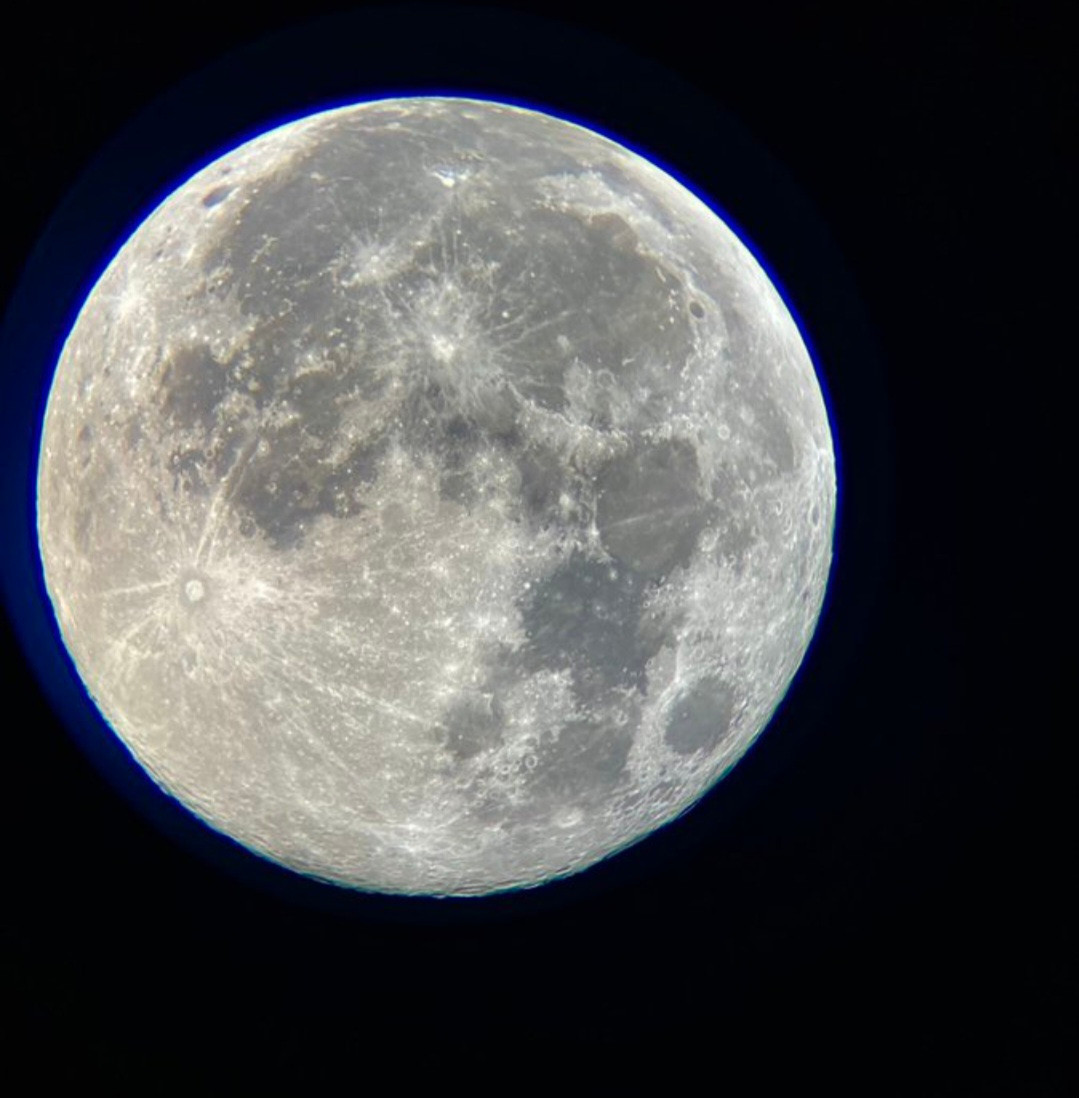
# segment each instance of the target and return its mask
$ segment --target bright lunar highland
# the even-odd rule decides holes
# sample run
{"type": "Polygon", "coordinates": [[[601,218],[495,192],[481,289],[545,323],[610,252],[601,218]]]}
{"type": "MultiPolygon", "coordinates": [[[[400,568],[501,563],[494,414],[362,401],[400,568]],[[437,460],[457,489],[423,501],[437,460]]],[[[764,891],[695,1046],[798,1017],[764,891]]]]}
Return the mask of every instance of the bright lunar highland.
{"type": "Polygon", "coordinates": [[[831,559],[836,493],[833,447],[821,388],[797,326],[759,263],[710,208],[662,170],[606,137],[533,110],[466,98],[381,100],[317,114],[269,132],[214,161],[170,195],[123,245],[90,294],[61,353],[45,414],[38,478],[38,534],[48,592],[73,663],[108,724],[157,783],[214,828],[292,870],[368,891],[476,895],[537,884],[591,865],[683,812],[735,763],[765,726],[800,664],[820,614],[831,559]]]}

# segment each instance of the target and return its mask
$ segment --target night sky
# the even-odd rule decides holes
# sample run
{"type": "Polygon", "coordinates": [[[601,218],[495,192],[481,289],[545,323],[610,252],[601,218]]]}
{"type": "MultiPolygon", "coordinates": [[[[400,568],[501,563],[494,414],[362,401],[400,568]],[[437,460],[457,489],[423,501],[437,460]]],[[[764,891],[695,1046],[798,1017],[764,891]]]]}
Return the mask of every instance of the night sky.
{"type": "Polygon", "coordinates": [[[1067,680],[1062,520],[1073,497],[1049,487],[1071,461],[1068,431],[1054,423],[1074,360],[1060,329],[1075,317],[1065,298],[1064,206],[1077,185],[1065,157],[1078,114],[1061,4],[849,4],[631,5],[550,3],[372,8],[307,4],[308,17],[245,3],[188,9],[171,28],[91,5],[64,17],[39,5],[4,39],[0,97],[4,127],[0,366],[6,735],[3,941],[6,1067],[52,1083],[241,1094],[262,1086],[305,1094],[381,1075],[407,1092],[433,1082],[501,1092],[546,1081],[569,1093],[661,1084],[760,1091],[845,1083],[866,1094],[1073,1094],[1076,1008],[1070,775],[1061,758],[1074,719],[1049,704],[1067,680]],[[28,502],[37,424],[51,367],[82,299],[117,246],[166,193],[207,160],[275,122],[354,99],[425,91],[508,97],[589,123],[658,160],[724,212],[766,262],[808,335],[825,387],[839,447],[841,508],[830,597],[809,657],[766,734],[706,800],[655,837],[581,876],[532,892],[473,902],[368,900],[290,878],[214,836],[155,794],[115,747],[74,686],[44,605],[28,502]]]}

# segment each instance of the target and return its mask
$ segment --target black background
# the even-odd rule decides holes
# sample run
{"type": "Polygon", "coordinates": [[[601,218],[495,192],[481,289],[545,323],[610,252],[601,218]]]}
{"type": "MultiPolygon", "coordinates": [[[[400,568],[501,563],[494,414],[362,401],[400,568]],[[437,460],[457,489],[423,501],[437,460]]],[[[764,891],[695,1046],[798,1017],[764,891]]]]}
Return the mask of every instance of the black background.
{"type": "Polygon", "coordinates": [[[1076,965],[1068,906],[1071,780],[1061,756],[1070,726],[1048,703],[1066,677],[1062,518],[1072,499],[1048,486],[1069,460],[1068,433],[1055,419],[1070,370],[1064,206],[1076,184],[1064,158],[1077,119],[1061,5],[869,4],[612,5],[583,1],[341,14],[321,24],[263,5],[190,6],[149,21],[97,5],[61,16],[40,7],[6,35],[0,74],[5,220],[0,292],[10,305],[3,368],[5,586],[4,959],[9,1074],[25,1066],[41,1080],[139,1090],[318,1093],[346,1080],[358,1091],[381,1074],[407,1093],[421,1078],[501,1092],[548,1080],[571,1093],[662,1079],[667,1092],[696,1076],[702,1088],[853,1083],[862,1093],[1066,1093],[1074,1084],[1076,965]],[[513,97],[591,122],[656,156],[723,206],[767,260],[814,342],[841,445],[843,505],[832,594],[809,660],[768,733],[704,803],[651,840],[572,881],[491,903],[364,901],[318,885],[299,889],[158,802],[101,747],[108,778],[75,743],[98,732],[66,679],[33,572],[26,504],[30,450],[49,360],[104,260],[147,211],[195,166],[273,121],[365,95],[429,89],[513,97]]]}

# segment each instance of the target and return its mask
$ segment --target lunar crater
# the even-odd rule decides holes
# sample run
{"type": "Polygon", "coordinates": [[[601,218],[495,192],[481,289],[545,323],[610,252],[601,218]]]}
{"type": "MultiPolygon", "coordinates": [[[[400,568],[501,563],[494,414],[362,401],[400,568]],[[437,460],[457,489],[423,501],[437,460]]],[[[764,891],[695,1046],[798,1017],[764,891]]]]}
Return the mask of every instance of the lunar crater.
{"type": "Polygon", "coordinates": [[[208,594],[207,580],[202,576],[191,576],[182,580],[181,597],[185,605],[195,606],[203,602],[208,594]]]}
{"type": "Polygon", "coordinates": [[[87,301],[61,355],[46,411],[38,485],[38,532],[48,589],[77,669],[111,727],[163,788],[231,837],[293,869],[366,890],[471,895],[533,884],[586,867],[681,813],[746,751],[785,691],[809,642],[824,597],[835,512],[834,464],[827,418],[812,362],[779,295],[743,244],[705,205],[660,170],[605,138],[536,112],[472,100],[412,99],[365,104],[303,119],[237,149],[178,188],[118,252],[87,301]]]}

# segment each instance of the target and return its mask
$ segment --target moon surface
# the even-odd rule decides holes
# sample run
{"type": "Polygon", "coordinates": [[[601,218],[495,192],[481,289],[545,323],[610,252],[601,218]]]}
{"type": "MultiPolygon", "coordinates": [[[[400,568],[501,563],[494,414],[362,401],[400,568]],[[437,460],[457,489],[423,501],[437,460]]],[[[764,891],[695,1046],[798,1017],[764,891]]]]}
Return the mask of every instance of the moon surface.
{"type": "Polygon", "coordinates": [[[154,781],[214,828],[289,869],[366,891],[472,896],[535,884],[585,868],[684,812],[744,754],[786,692],[819,620],[831,559],[837,484],[827,413],[809,353],[782,299],[748,249],[700,199],[643,157],[583,127],[525,108],[456,97],[379,100],[313,115],[268,132],[209,164],[165,200],[118,251],[84,304],[57,366],[44,420],[38,477],[38,534],[48,592],[73,663],[107,722],[154,781]]]}

